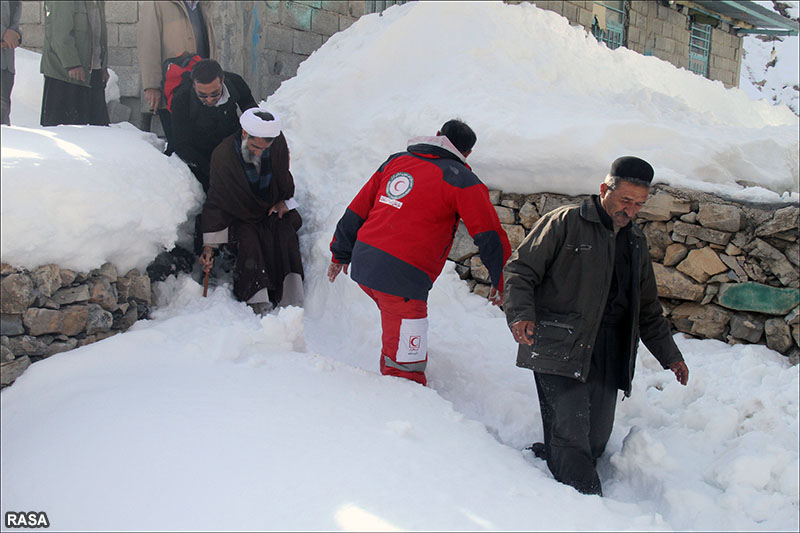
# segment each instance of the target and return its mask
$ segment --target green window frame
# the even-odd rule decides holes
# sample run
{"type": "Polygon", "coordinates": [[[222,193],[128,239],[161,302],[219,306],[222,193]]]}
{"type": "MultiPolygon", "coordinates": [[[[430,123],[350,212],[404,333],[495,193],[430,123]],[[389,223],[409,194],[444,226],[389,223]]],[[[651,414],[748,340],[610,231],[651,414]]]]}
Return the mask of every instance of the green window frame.
{"type": "Polygon", "coordinates": [[[404,4],[408,0],[365,0],[365,14],[379,13],[391,6],[404,4]]]}
{"type": "Polygon", "coordinates": [[[599,20],[597,10],[596,10],[592,27],[592,33],[599,42],[604,42],[609,48],[614,49],[625,45],[626,41],[626,37],[625,30],[627,19],[624,0],[606,0],[604,1],[595,1],[594,4],[601,8],[600,14],[604,20],[599,20]]]}
{"type": "Polygon", "coordinates": [[[689,66],[689,70],[704,77],[708,77],[708,70],[711,42],[711,33],[712,29],[710,24],[701,24],[691,20],[690,25],[689,66]]]}

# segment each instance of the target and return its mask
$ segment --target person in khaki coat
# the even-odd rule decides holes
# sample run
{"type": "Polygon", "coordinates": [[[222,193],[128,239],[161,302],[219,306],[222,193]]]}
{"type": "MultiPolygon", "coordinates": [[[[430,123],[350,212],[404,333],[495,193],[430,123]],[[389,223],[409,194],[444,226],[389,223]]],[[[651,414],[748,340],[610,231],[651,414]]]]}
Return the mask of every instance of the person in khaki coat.
{"type": "Polygon", "coordinates": [[[152,112],[158,114],[168,142],[171,136],[171,122],[162,93],[162,68],[165,60],[176,57],[185,52],[199,55],[203,58],[216,59],[216,43],[213,27],[204,2],[198,1],[166,0],[168,1],[144,1],[140,4],[138,28],[138,53],[142,82],[147,108],[152,112]]]}

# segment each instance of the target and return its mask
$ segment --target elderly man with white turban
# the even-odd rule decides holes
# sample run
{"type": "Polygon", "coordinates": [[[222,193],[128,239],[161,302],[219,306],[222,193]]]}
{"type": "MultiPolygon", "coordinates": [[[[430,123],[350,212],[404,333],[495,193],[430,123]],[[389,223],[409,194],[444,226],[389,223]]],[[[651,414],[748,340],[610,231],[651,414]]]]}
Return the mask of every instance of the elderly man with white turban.
{"type": "Polygon", "coordinates": [[[214,250],[226,242],[236,257],[233,291],[236,297],[252,306],[255,312],[262,314],[276,306],[303,305],[303,270],[297,233],[302,224],[294,197],[294,181],[289,169],[289,152],[279,117],[261,108],[250,108],[239,117],[242,130],[222,141],[212,154],[210,169],[210,185],[202,213],[203,249],[199,259],[204,271],[209,272],[213,266],[214,250]]]}

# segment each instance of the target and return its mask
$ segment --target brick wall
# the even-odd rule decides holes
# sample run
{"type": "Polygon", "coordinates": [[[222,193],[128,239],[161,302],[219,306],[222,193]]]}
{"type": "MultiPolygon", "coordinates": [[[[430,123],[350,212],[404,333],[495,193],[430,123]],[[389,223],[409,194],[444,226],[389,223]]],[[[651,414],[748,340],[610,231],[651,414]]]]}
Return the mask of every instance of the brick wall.
{"type": "MultiPolygon", "coordinates": [[[[679,3],[664,5],[653,0],[629,0],[626,2],[628,15],[627,32],[627,48],[645,55],[652,55],[681,68],[688,68],[690,35],[687,8],[679,3]]],[[[708,77],[713,80],[719,80],[728,87],[738,87],[740,74],[742,39],[731,33],[731,25],[721,21],[717,27],[713,28],[708,77]]],[[[534,2],[537,7],[553,11],[565,17],[574,25],[582,26],[591,33],[594,17],[592,11],[594,2],[589,0],[540,0],[534,2]]]]}

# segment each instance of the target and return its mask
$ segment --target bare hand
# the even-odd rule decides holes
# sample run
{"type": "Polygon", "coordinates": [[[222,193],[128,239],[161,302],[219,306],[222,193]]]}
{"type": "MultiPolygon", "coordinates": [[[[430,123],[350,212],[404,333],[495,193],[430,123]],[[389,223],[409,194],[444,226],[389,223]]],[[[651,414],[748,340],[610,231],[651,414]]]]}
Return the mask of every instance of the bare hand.
{"type": "Polygon", "coordinates": [[[689,371],[687,366],[684,361],[679,361],[669,365],[669,369],[675,374],[677,380],[680,384],[685,386],[688,382],[689,375],[689,371]]]}
{"type": "Polygon", "coordinates": [[[535,323],[532,321],[519,321],[510,326],[515,341],[520,344],[531,345],[534,343],[533,338],[535,323]]]}
{"type": "Polygon", "coordinates": [[[495,306],[501,306],[503,303],[503,293],[496,288],[492,287],[489,294],[488,298],[491,304],[495,306]]]}
{"type": "Polygon", "coordinates": [[[2,38],[2,42],[4,43],[4,48],[9,48],[13,49],[19,46],[21,38],[20,34],[14,30],[9,27],[5,32],[2,38]]]}
{"type": "Polygon", "coordinates": [[[345,274],[348,274],[348,264],[343,264],[332,262],[331,263],[328,268],[327,273],[328,279],[332,284],[341,271],[344,271],[345,274]]]}
{"type": "Polygon", "coordinates": [[[83,67],[78,66],[72,68],[68,70],[68,75],[71,79],[78,80],[83,82],[87,81],[83,67]]]}
{"type": "Polygon", "coordinates": [[[108,84],[107,83],[110,78],[110,75],[107,68],[104,68],[103,71],[103,78],[104,84],[108,84]]]}
{"type": "Polygon", "coordinates": [[[273,213],[277,213],[280,220],[289,210],[286,206],[285,201],[280,201],[273,205],[268,212],[268,215],[272,215],[273,213]]]}
{"type": "Polygon", "coordinates": [[[156,88],[149,88],[145,90],[145,98],[148,104],[148,106],[154,114],[156,112],[161,101],[161,93],[160,89],[156,88]]]}
{"type": "Polygon", "coordinates": [[[210,272],[213,267],[214,261],[213,255],[213,251],[212,247],[208,246],[204,246],[202,251],[197,261],[203,266],[203,272],[210,272]]]}

